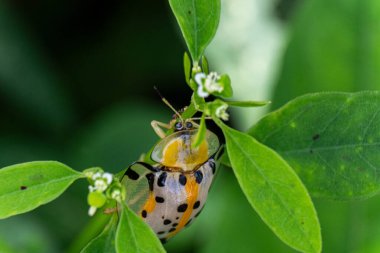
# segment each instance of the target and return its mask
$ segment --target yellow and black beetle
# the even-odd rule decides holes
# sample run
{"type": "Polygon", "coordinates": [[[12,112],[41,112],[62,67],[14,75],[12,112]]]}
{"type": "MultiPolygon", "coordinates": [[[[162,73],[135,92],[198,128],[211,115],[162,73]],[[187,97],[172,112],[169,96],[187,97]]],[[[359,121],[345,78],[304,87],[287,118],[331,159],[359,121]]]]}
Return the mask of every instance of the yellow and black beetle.
{"type": "Polygon", "coordinates": [[[128,168],[122,180],[127,189],[127,196],[126,201],[127,205],[147,222],[163,242],[175,235],[194,220],[200,213],[206,201],[209,189],[212,183],[217,167],[217,162],[222,152],[221,147],[218,137],[212,132],[206,129],[206,135],[204,140],[198,147],[194,148],[192,144],[198,131],[193,119],[183,120],[178,112],[175,111],[177,116],[168,124],[152,121],[152,125],[157,134],[162,138],[154,148],[151,154],[151,159],[158,164],[152,165],[142,162],[135,162],[128,168]],[[170,128],[175,131],[167,137],[160,127],[170,128]]]}

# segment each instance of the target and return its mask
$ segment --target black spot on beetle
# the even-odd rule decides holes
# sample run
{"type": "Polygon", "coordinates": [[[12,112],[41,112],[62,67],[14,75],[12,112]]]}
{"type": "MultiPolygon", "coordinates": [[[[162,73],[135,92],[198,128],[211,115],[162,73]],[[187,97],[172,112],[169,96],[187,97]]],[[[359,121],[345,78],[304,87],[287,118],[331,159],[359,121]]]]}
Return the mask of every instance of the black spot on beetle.
{"type": "Polygon", "coordinates": [[[164,203],[165,199],[162,197],[156,196],[155,199],[157,203],[164,203]]]}
{"type": "Polygon", "coordinates": [[[180,217],[176,217],[176,220],[180,219],[178,218],[180,217]]]}
{"type": "Polygon", "coordinates": [[[185,186],[187,182],[187,179],[185,175],[181,174],[179,176],[179,183],[183,186],[185,186]]]}
{"type": "Polygon", "coordinates": [[[172,223],[171,220],[167,219],[166,218],[163,222],[164,225],[168,225],[168,224],[172,223]]]}
{"type": "Polygon", "coordinates": [[[165,231],[160,231],[156,233],[159,235],[164,234],[165,234],[165,231]]]}
{"type": "Polygon", "coordinates": [[[212,172],[214,175],[216,170],[216,165],[213,159],[210,159],[209,162],[208,161],[210,168],[211,166],[212,172]]]}
{"type": "Polygon", "coordinates": [[[185,203],[186,204],[182,204],[178,206],[177,211],[180,212],[185,212],[187,209],[188,205],[185,203]]]}
{"type": "Polygon", "coordinates": [[[146,177],[148,181],[150,191],[153,191],[154,181],[154,179],[155,177],[153,173],[150,173],[146,175],[146,177]]]}
{"type": "Polygon", "coordinates": [[[129,179],[133,180],[137,180],[139,178],[139,174],[135,171],[130,168],[125,172],[125,175],[127,175],[129,179]]]}
{"type": "Polygon", "coordinates": [[[141,213],[142,217],[145,218],[147,217],[147,211],[145,210],[144,209],[141,213]]]}
{"type": "Polygon", "coordinates": [[[320,136],[319,134],[315,134],[312,138],[314,142],[315,141],[317,140],[321,137],[320,136]]]}
{"type": "Polygon", "coordinates": [[[176,230],[176,228],[172,228],[167,232],[172,232],[176,230]]]}
{"type": "Polygon", "coordinates": [[[177,227],[178,223],[173,223],[172,225],[173,227],[177,227]]]}
{"type": "Polygon", "coordinates": [[[167,176],[167,174],[168,173],[164,172],[158,177],[157,184],[159,187],[164,187],[165,185],[166,180],[167,176]]]}
{"type": "Polygon", "coordinates": [[[26,186],[20,186],[20,190],[25,190],[29,187],[26,186]]]}
{"type": "Polygon", "coordinates": [[[196,181],[199,185],[202,181],[203,179],[203,173],[199,170],[198,170],[194,173],[196,180],[196,181]]]}
{"type": "Polygon", "coordinates": [[[196,201],[193,206],[193,209],[195,209],[199,208],[200,204],[200,201],[196,201]]]}

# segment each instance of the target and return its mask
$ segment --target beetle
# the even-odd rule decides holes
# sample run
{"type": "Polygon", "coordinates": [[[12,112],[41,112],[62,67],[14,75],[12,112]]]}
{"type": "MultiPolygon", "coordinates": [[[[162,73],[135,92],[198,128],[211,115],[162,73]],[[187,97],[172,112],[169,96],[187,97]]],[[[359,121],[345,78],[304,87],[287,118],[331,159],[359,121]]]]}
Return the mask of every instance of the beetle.
{"type": "Polygon", "coordinates": [[[217,135],[206,129],[206,136],[202,143],[196,148],[192,146],[197,132],[198,125],[194,122],[194,118],[185,120],[167,103],[176,113],[174,119],[168,124],[152,121],[152,127],[161,139],[155,146],[151,154],[151,160],[157,163],[153,165],[138,161],[129,166],[122,179],[122,183],[126,186],[127,192],[126,203],[131,209],[147,222],[163,243],[187,226],[200,214],[205,204],[209,190],[215,175],[218,161],[223,151],[217,135]],[[160,127],[172,129],[173,133],[167,136],[160,127]]]}

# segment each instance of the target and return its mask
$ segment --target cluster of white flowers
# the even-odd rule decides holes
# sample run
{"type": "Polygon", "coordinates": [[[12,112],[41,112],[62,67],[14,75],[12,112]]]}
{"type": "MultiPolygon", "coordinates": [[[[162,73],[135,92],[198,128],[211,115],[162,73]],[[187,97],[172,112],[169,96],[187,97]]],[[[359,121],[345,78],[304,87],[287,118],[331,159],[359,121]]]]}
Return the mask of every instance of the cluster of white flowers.
{"type": "Polygon", "coordinates": [[[112,182],[113,180],[113,175],[109,173],[105,172],[104,173],[98,172],[93,175],[92,176],[91,178],[94,182],[94,186],[89,185],[89,191],[91,192],[96,191],[100,192],[104,192],[112,182]]]}
{"type": "Polygon", "coordinates": [[[219,82],[221,76],[216,73],[217,72],[212,72],[207,75],[207,77],[205,73],[201,72],[202,73],[197,73],[194,77],[195,82],[198,84],[198,88],[197,93],[199,96],[204,98],[215,92],[217,92],[221,93],[222,92],[224,88],[223,84],[219,82]]]}
{"type": "MultiPolygon", "coordinates": [[[[211,72],[207,75],[202,72],[195,74],[194,79],[198,86],[197,93],[199,97],[205,98],[212,94],[216,92],[218,93],[222,93],[224,89],[224,84],[220,81],[222,77],[215,72],[211,72]]],[[[215,112],[215,115],[219,118],[220,118],[224,120],[228,120],[229,116],[229,115],[226,111],[228,107],[228,103],[222,103],[216,108],[215,112]]]]}
{"type": "Polygon", "coordinates": [[[89,186],[89,197],[91,200],[89,201],[90,207],[88,212],[89,216],[93,216],[98,208],[102,206],[106,201],[106,197],[104,193],[111,184],[113,180],[113,175],[109,173],[105,172],[97,172],[88,176],[92,179],[93,183],[94,184],[89,186]]]}

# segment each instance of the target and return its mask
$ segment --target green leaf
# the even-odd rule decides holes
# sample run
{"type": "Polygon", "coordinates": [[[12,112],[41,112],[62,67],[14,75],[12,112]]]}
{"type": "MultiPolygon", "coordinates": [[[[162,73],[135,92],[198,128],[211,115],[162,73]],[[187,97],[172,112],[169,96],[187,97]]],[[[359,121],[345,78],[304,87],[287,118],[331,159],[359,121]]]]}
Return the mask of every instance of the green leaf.
{"type": "Polygon", "coordinates": [[[308,188],[312,195],[316,197],[324,197],[341,200],[360,199],[372,196],[380,191],[380,178],[377,176],[380,170],[380,158],[379,154],[380,142],[379,128],[380,124],[380,93],[376,91],[371,92],[349,93],[319,93],[302,96],[290,102],[279,110],[269,114],[260,121],[248,132],[261,142],[276,150],[294,168],[308,188]]]}
{"type": "MultiPolygon", "coordinates": [[[[294,253],[298,252],[289,247],[276,237],[272,231],[268,228],[258,215],[253,212],[234,175],[232,169],[221,169],[218,173],[217,178],[213,184],[213,188],[210,193],[211,195],[207,201],[207,205],[195,222],[188,230],[193,230],[195,238],[207,238],[204,242],[197,247],[196,252],[203,253],[294,253]]],[[[176,238],[168,242],[168,252],[182,252],[183,247],[191,247],[192,243],[189,237],[185,238],[187,245],[178,245],[177,249],[172,249],[172,245],[177,243],[181,238],[176,238]]],[[[336,251],[325,251],[330,252],[339,253],[336,251]]],[[[182,236],[181,233],[178,237],[182,236]]]]}
{"type": "Polygon", "coordinates": [[[272,230],[277,236],[290,246],[302,252],[321,252],[321,240],[320,227],[317,215],[309,195],[306,189],[296,174],[288,164],[274,151],[256,141],[253,137],[230,128],[225,125],[216,118],[214,119],[222,130],[226,139],[226,145],[228,154],[232,167],[240,185],[249,202],[263,220],[272,230]]]}
{"type": "Polygon", "coordinates": [[[126,206],[124,205],[121,213],[120,214],[120,219],[116,234],[116,251],[119,253],[157,253],[161,252],[162,253],[166,252],[163,247],[161,243],[153,231],[145,222],[126,206]]]}
{"type": "Polygon", "coordinates": [[[375,0],[362,1],[358,0],[349,1],[333,0],[317,0],[313,1],[302,1],[292,21],[291,28],[292,32],[282,65],[275,94],[273,101],[276,108],[296,97],[308,93],[326,91],[339,91],[350,92],[373,89],[380,89],[380,76],[377,72],[380,68],[380,51],[378,46],[380,42],[380,19],[380,6],[379,1],[375,0]]]}
{"type": "MultiPolygon", "coordinates": [[[[85,248],[92,240],[100,235],[110,221],[115,216],[110,216],[109,214],[105,214],[105,211],[110,208],[115,208],[117,202],[113,201],[108,201],[105,206],[98,210],[95,214],[83,228],[79,234],[75,236],[74,240],[72,241],[70,245],[65,252],[68,253],[75,253],[79,252],[85,248]]],[[[126,170],[123,170],[120,176],[118,172],[115,176],[116,177],[122,176],[126,170]]]]}
{"type": "Polygon", "coordinates": [[[205,116],[203,113],[202,115],[199,128],[198,129],[195,139],[196,140],[192,143],[192,147],[194,147],[194,148],[199,146],[205,138],[206,136],[206,129],[207,131],[205,120],[205,116]]]}
{"type": "Polygon", "coordinates": [[[209,73],[209,64],[207,58],[203,55],[201,59],[202,69],[202,70],[207,76],[209,73]]]}
{"type": "Polygon", "coordinates": [[[229,159],[227,151],[226,153],[225,151],[220,159],[220,163],[225,166],[231,168],[232,166],[229,159]]]}
{"type": "Polygon", "coordinates": [[[259,107],[267,105],[271,103],[271,101],[225,101],[228,105],[232,106],[245,107],[259,107]]]}
{"type": "Polygon", "coordinates": [[[190,77],[192,69],[191,71],[191,61],[188,54],[187,53],[186,51],[184,54],[184,69],[185,79],[187,84],[190,85],[190,78],[192,77],[190,77]]]}
{"type": "Polygon", "coordinates": [[[220,0],[169,0],[170,5],[180,27],[190,53],[194,62],[198,62],[203,54],[205,49],[215,35],[219,22],[221,6],[220,0]]]}
{"type": "Polygon", "coordinates": [[[191,98],[191,102],[194,106],[197,111],[203,111],[205,107],[206,103],[205,104],[205,99],[201,97],[200,98],[196,92],[194,92],[191,98]]]}
{"type": "Polygon", "coordinates": [[[190,88],[195,92],[196,92],[198,88],[198,84],[192,79],[190,79],[189,84],[190,88]]]}
{"type": "Polygon", "coordinates": [[[95,238],[91,241],[88,244],[81,252],[82,253],[116,253],[115,244],[115,239],[117,224],[118,217],[115,214],[113,217],[102,232],[95,238]]]}
{"type": "Polygon", "coordinates": [[[185,111],[181,115],[183,119],[188,119],[194,116],[194,115],[197,111],[193,102],[191,101],[190,105],[186,107],[185,111]]]}
{"type": "Polygon", "coordinates": [[[231,81],[229,75],[225,74],[223,74],[220,78],[219,83],[222,83],[223,89],[224,90],[220,93],[217,93],[216,91],[216,95],[227,98],[233,96],[233,92],[231,84],[231,81]]]}
{"type": "Polygon", "coordinates": [[[40,161],[36,162],[31,162],[14,165],[0,169],[0,201],[1,205],[0,212],[0,219],[2,219],[32,210],[41,205],[53,200],[63,193],[76,179],[83,177],[82,174],[73,170],[67,166],[61,163],[53,161],[40,161]]]}

